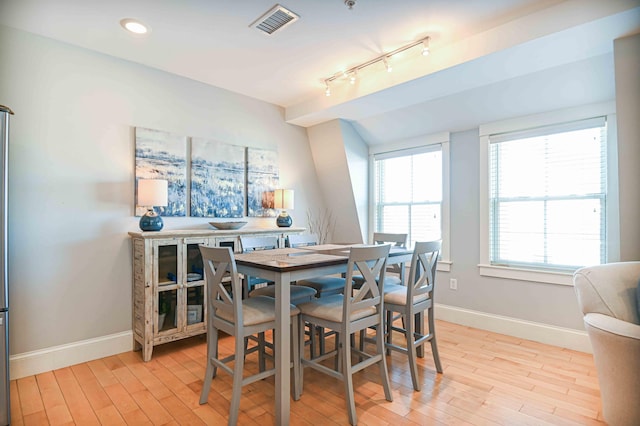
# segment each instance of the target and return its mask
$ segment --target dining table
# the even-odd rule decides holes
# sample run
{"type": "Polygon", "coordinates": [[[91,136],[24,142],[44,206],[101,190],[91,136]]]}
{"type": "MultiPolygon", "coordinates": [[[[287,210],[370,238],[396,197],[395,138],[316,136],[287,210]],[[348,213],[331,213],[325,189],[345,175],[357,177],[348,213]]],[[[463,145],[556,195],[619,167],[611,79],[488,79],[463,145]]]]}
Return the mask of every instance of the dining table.
{"type": "MultiPolygon", "coordinates": [[[[263,278],[275,283],[276,327],[274,335],[275,357],[275,405],[276,425],[288,425],[290,418],[290,341],[291,337],[289,308],[290,302],[290,285],[296,281],[322,276],[346,273],[350,249],[354,244],[345,245],[337,244],[322,244],[318,245],[296,248],[283,248],[242,253],[235,255],[238,272],[245,275],[263,278]]],[[[391,247],[387,264],[403,264],[411,260],[412,250],[399,247],[391,247]]]]}

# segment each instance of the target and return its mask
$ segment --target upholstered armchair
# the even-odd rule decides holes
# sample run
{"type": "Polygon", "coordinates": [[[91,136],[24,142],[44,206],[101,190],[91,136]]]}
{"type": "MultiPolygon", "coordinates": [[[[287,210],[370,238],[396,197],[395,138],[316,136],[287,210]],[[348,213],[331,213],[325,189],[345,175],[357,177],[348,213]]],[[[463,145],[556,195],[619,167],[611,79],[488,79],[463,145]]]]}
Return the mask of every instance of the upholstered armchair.
{"type": "Polygon", "coordinates": [[[601,393],[604,419],[612,426],[625,425],[640,426],[640,324],[637,289],[640,278],[640,262],[619,262],[583,268],[575,272],[573,279],[579,304],[584,316],[585,327],[587,331],[593,348],[593,352],[601,393]]]}

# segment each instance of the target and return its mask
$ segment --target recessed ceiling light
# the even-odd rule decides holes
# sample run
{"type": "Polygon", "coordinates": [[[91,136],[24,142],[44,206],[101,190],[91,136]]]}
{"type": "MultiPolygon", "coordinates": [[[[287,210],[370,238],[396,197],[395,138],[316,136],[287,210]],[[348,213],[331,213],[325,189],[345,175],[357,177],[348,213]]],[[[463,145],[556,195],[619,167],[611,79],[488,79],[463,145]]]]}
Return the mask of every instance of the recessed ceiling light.
{"type": "Polygon", "coordinates": [[[120,21],[121,26],[130,32],[137,34],[145,34],[150,32],[150,28],[136,19],[127,18],[120,21]]]}

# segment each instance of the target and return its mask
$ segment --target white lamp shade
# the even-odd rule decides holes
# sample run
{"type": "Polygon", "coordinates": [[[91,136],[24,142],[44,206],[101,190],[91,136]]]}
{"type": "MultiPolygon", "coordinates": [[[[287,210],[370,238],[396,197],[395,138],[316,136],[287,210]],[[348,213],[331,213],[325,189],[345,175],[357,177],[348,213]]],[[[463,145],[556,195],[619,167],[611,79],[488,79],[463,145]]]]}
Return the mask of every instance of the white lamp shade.
{"type": "Polygon", "coordinates": [[[274,192],[274,208],[279,209],[294,209],[294,190],[286,189],[276,189],[274,192]]]}
{"type": "Polygon", "coordinates": [[[138,179],[138,205],[151,207],[156,206],[168,206],[168,181],[159,179],[138,179]]]}

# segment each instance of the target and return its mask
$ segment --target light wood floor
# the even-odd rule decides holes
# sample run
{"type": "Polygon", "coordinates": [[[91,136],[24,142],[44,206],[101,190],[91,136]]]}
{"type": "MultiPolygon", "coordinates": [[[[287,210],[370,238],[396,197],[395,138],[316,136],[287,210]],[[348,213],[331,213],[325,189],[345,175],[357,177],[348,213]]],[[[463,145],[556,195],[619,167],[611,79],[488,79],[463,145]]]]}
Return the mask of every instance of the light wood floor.
{"type": "MultiPolygon", "coordinates": [[[[377,374],[378,368],[371,367],[355,375],[356,405],[359,425],[582,425],[603,424],[597,377],[591,355],[440,321],[437,324],[438,344],[445,374],[436,374],[430,350],[421,361],[422,392],[413,392],[405,356],[394,352],[388,359],[394,402],[386,402],[377,374]]],[[[221,371],[214,380],[207,405],[198,405],[206,359],[206,341],[200,337],[156,347],[151,362],[143,363],[139,352],[130,352],[12,381],[11,386],[12,425],[50,425],[69,424],[84,425],[202,424],[213,425],[226,424],[231,392],[230,376],[221,371]]],[[[300,401],[291,403],[291,423],[297,425],[348,425],[342,382],[305,368],[304,393],[300,401]]],[[[244,387],[239,425],[274,425],[274,392],[273,377],[244,387]]],[[[221,351],[223,355],[232,351],[232,338],[225,337],[221,351]]],[[[256,368],[255,354],[247,358],[248,368],[256,368]]]]}

